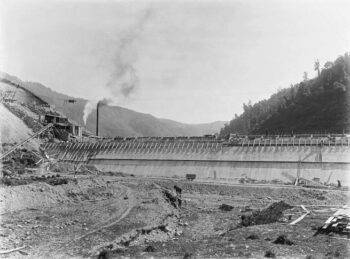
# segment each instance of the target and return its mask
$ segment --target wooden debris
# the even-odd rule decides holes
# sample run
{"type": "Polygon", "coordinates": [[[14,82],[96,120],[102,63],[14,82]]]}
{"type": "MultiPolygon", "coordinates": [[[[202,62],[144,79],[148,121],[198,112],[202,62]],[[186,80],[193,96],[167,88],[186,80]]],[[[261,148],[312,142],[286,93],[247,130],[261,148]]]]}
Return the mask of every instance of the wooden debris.
{"type": "Polygon", "coordinates": [[[297,219],[290,223],[290,225],[294,225],[299,222],[303,219],[309,214],[310,214],[310,211],[306,209],[304,205],[301,205],[301,207],[306,213],[301,216],[297,219]]]}
{"type": "Polygon", "coordinates": [[[20,247],[8,250],[2,251],[0,251],[0,254],[6,254],[11,253],[17,251],[19,251],[25,248],[25,246],[21,246],[23,247],[20,247]]]}
{"type": "Polygon", "coordinates": [[[344,207],[338,210],[330,217],[327,220],[324,224],[315,234],[316,235],[320,233],[328,233],[332,232],[336,233],[350,236],[350,209],[346,206],[342,206],[344,207]]]}

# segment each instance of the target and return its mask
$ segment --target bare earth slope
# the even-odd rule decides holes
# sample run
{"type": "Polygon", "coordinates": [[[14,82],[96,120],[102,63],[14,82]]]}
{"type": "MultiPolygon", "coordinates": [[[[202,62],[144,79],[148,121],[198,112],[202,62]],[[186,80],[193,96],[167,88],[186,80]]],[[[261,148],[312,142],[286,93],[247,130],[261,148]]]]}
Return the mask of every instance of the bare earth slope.
{"type": "MultiPolygon", "coordinates": [[[[4,143],[11,144],[19,143],[23,141],[32,135],[33,131],[19,118],[11,112],[2,104],[0,104],[0,144],[4,143]]],[[[36,140],[32,140],[24,147],[31,147],[35,148],[39,145],[36,140]]]]}
{"type": "Polygon", "coordinates": [[[27,127],[22,120],[21,120],[12,113],[5,107],[1,103],[0,106],[0,116],[1,120],[0,129],[0,138],[2,143],[12,143],[22,139],[23,140],[27,138],[32,134],[33,134],[32,130],[27,127]]]}

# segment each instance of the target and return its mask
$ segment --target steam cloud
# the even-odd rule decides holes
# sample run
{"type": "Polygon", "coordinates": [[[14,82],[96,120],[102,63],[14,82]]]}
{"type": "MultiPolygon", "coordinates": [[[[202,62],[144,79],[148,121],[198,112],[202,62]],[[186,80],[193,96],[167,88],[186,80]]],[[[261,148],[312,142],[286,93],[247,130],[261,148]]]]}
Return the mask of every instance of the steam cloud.
{"type": "MultiPolygon", "coordinates": [[[[106,84],[106,86],[110,91],[114,99],[117,99],[121,96],[125,98],[128,98],[138,85],[139,81],[134,65],[138,58],[137,52],[133,45],[137,41],[144,29],[145,25],[152,15],[152,9],[149,8],[141,15],[136,24],[127,30],[119,36],[119,40],[113,53],[113,64],[109,80],[106,84]]],[[[83,115],[84,124],[86,125],[88,116],[96,107],[98,102],[99,104],[106,105],[112,102],[110,99],[103,99],[102,101],[88,100],[84,108],[83,115]]]]}
{"type": "Polygon", "coordinates": [[[87,123],[87,119],[90,114],[91,114],[94,109],[96,109],[98,103],[101,107],[103,105],[107,105],[113,102],[111,101],[113,100],[104,98],[104,99],[99,101],[93,100],[88,100],[86,104],[85,105],[83,113],[83,118],[85,126],[87,123]]]}
{"type": "Polygon", "coordinates": [[[84,123],[86,126],[88,116],[90,115],[93,110],[97,105],[97,101],[93,100],[88,100],[86,104],[85,105],[83,112],[83,117],[84,123]]]}

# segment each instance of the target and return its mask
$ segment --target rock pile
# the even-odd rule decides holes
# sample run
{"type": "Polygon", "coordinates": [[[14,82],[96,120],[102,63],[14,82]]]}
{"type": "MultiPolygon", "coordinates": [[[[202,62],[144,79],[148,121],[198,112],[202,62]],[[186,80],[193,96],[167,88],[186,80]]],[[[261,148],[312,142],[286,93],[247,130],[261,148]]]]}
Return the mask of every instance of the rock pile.
{"type": "Polygon", "coordinates": [[[223,205],[220,205],[219,209],[223,211],[231,211],[234,207],[230,205],[225,204],[221,204],[223,205]]]}
{"type": "Polygon", "coordinates": [[[276,222],[283,216],[283,211],[293,208],[294,207],[288,204],[283,201],[278,202],[274,203],[267,208],[261,211],[254,211],[252,214],[248,215],[242,215],[241,218],[240,226],[244,226],[245,227],[253,225],[257,225],[268,224],[276,222]]]}

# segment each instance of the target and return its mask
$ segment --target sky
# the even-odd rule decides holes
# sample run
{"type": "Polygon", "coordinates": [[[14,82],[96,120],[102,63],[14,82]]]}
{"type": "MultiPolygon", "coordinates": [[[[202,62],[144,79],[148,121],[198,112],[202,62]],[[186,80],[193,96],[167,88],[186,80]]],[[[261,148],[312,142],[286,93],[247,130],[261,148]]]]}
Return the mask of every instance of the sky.
{"type": "Polygon", "coordinates": [[[111,99],[113,104],[156,116],[188,123],[203,123],[221,120],[228,121],[242,112],[243,103],[254,102],[267,98],[280,88],[285,88],[302,80],[303,72],[307,71],[310,79],[316,75],[313,66],[317,58],[322,66],[327,61],[333,61],[340,55],[350,51],[350,0],[237,0],[139,1],[121,0],[117,1],[77,0],[1,0],[0,5],[0,70],[25,80],[39,82],[58,92],[91,100],[111,99]]]}

